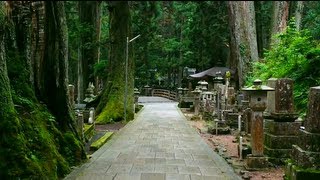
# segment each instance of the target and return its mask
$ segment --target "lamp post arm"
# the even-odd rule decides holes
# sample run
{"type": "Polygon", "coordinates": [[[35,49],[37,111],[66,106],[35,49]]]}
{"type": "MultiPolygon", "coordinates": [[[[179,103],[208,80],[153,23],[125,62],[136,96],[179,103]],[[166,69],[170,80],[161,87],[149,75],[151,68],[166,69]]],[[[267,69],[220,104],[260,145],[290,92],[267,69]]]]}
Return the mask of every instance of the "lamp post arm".
{"type": "Polygon", "coordinates": [[[140,37],[140,34],[138,35],[130,40],[129,39],[129,43],[133,41],[139,37],[140,37]]]}

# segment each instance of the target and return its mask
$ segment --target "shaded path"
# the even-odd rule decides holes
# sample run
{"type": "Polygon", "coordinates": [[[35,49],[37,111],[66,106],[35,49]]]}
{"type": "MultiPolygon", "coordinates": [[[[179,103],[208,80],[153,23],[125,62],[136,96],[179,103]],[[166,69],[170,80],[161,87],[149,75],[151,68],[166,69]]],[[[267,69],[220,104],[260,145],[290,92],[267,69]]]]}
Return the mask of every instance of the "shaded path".
{"type": "Polygon", "coordinates": [[[209,180],[222,179],[241,179],[233,171],[233,169],[205,143],[197,132],[187,122],[185,118],[174,102],[150,103],[151,99],[146,100],[148,102],[137,116],[135,120],[129,123],[122,129],[106,144],[96,152],[93,155],[89,162],[79,168],[74,170],[66,179],[102,179],[106,180],[110,179],[129,180],[163,180],[167,179],[184,180],[211,179],[209,180]]]}

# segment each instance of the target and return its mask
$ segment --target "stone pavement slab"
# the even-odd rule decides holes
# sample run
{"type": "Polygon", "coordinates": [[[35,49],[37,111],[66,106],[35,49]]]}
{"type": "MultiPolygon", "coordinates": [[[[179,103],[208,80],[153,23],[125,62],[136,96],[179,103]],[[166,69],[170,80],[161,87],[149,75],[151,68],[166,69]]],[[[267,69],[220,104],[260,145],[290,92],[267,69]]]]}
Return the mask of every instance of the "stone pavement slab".
{"type": "MultiPolygon", "coordinates": [[[[241,179],[227,163],[227,162],[210,148],[193,128],[188,124],[186,119],[177,106],[177,103],[168,101],[159,103],[152,103],[152,100],[145,98],[143,101],[147,102],[134,120],[129,123],[112,137],[108,142],[92,155],[92,158],[86,163],[72,171],[65,179],[92,179],[143,180],[169,180],[174,179],[178,180],[217,179],[241,179]]],[[[159,101],[162,99],[158,98],[155,100],[159,101]]]]}

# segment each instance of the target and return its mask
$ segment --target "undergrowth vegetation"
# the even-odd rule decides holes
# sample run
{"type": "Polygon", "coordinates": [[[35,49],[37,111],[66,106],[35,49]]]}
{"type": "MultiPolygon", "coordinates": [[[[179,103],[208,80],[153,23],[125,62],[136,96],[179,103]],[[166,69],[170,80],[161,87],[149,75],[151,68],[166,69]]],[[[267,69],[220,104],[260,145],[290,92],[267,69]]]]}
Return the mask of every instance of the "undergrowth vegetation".
{"type": "Polygon", "coordinates": [[[254,79],[260,79],[266,82],[270,78],[290,78],[294,80],[294,98],[296,110],[301,116],[305,115],[307,107],[309,88],[320,84],[320,48],[319,41],[312,39],[311,33],[307,29],[299,31],[296,30],[294,21],[290,21],[289,25],[284,32],[279,34],[274,37],[274,42],[269,50],[265,52],[265,57],[263,60],[253,63],[252,67],[252,71],[247,78],[246,85],[251,85],[254,79]]]}

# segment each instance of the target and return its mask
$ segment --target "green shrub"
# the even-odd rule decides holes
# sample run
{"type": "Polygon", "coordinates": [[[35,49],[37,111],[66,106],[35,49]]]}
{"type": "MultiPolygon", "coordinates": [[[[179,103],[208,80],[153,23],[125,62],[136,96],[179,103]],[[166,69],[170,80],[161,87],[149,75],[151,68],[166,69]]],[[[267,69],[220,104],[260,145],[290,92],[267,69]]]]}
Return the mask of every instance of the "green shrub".
{"type": "Polygon", "coordinates": [[[307,108],[307,104],[309,88],[320,84],[320,49],[319,42],[313,40],[308,30],[297,31],[295,27],[294,21],[291,20],[286,30],[282,33],[278,34],[274,37],[277,43],[271,44],[271,49],[266,51],[264,60],[259,61],[252,64],[253,70],[247,79],[246,85],[251,85],[254,79],[258,78],[264,81],[272,77],[275,78],[290,78],[294,80],[294,97],[296,109],[301,115],[305,114],[307,108]]]}

